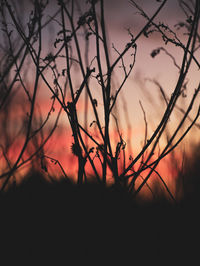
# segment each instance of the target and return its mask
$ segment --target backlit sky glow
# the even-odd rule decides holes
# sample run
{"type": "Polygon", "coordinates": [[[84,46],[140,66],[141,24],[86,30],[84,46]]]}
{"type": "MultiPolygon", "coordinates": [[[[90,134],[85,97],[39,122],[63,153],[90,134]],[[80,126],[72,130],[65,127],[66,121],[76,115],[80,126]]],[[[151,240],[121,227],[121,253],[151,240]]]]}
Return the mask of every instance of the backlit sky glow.
{"type": "MultiPolygon", "coordinates": [[[[123,88],[119,96],[117,106],[114,112],[118,117],[118,121],[120,128],[120,133],[127,144],[126,157],[136,156],[143,146],[145,126],[144,115],[141,105],[144,109],[148,126],[148,139],[153,133],[165,110],[166,105],[157,86],[152,81],[158,81],[169,98],[173,91],[180,71],[173,63],[172,59],[163,50],[153,59],[150,52],[159,47],[163,47],[174,56],[177,64],[181,65],[183,50],[170,44],[164,45],[160,34],[154,33],[148,38],[142,36],[137,43],[136,61],[132,73],[123,88]],[[128,117],[125,111],[124,105],[128,112],[128,117]]],[[[142,28],[146,22],[129,1],[111,0],[105,0],[105,18],[108,37],[111,62],[117,57],[112,45],[121,53],[131,38],[128,29],[134,37],[142,28]]],[[[66,114],[62,111],[57,128],[51,138],[46,144],[43,152],[48,156],[59,160],[68,176],[73,176],[77,169],[77,160],[71,153],[72,138],[68,120],[66,114]]],[[[29,104],[23,90],[19,89],[14,96],[12,110],[9,110],[9,118],[6,135],[2,133],[1,145],[5,147],[6,140],[8,145],[7,156],[11,164],[16,160],[20,148],[23,142],[23,136],[16,134],[25,122],[29,104]]],[[[52,101],[52,94],[42,80],[40,80],[35,113],[35,131],[41,123],[40,118],[44,121],[50,109],[52,101]]],[[[176,30],[175,25],[184,19],[184,15],[178,4],[178,1],[169,0],[155,21],[160,21],[171,27],[172,30],[176,30]]],[[[42,55],[43,59],[50,52],[54,55],[61,45],[53,46],[58,34],[60,17],[57,16],[44,31],[42,55]]],[[[193,63],[192,67],[188,75],[187,89],[185,93],[187,97],[181,97],[177,104],[181,108],[187,105],[198,85],[199,73],[197,66],[193,63]]],[[[156,168],[174,193],[175,191],[175,183],[176,165],[172,165],[169,156],[156,168]]],[[[181,166],[181,151],[190,152],[191,143],[198,142],[198,127],[194,128],[174,155],[177,160],[177,166],[181,166]]],[[[90,83],[92,87],[93,98],[97,99],[100,118],[103,122],[103,105],[100,89],[95,78],[91,78],[90,83]]],[[[27,69],[23,73],[26,86],[33,90],[35,70],[30,58],[26,61],[27,69]]],[[[60,106],[56,101],[43,134],[36,141],[40,141],[47,136],[55,122],[60,106]]],[[[153,14],[160,4],[158,1],[136,1],[142,6],[149,17],[153,14]]],[[[113,92],[117,89],[123,78],[123,71],[119,63],[114,73],[113,92]]],[[[168,135],[175,128],[180,118],[181,112],[177,110],[170,120],[168,127],[168,135]]],[[[79,69],[75,62],[73,69],[73,78],[74,86],[78,89],[82,81],[79,69]]],[[[89,64],[97,69],[94,58],[95,52],[95,40],[91,38],[89,49],[89,64]]],[[[59,176],[61,172],[58,165],[48,160],[48,171],[59,176]]],[[[84,124],[84,95],[78,105],[79,121],[84,124]]],[[[49,11],[52,15],[58,7],[56,1],[51,1],[50,7],[44,13],[44,22],[48,17],[49,11]]],[[[117,143],[118,136],[114,119],[113,118],[111,133],[113,145],[117,143]]],[[[23,11],[25,25],[33,6],[26,4],[23,11]]],[[[65,67],[65,60],[61,56],[56,62],[60,74],[65,67]]],[[[53,87],[54,78],[51,71],[47,69],[45,76],[53,87]]],[[[130,51],[124,59],[127,69],[133,57],[130,51]]],[[[79,39],[83,56],[86,47],[80,32],[79,39]]],[[[92,123],[94,116],[89,105],[88,124],[92,123]]],[[[177,32],[180,39],[185,43],[184,29],[177,32]]],[[[24,156],[24,161],[31,153],[34,145],[30,143],[28,151],[24,156]]],[[[195,117],[198,105],[195,105],[190,117],[195,117]]],[[[1,169],[7,168],[4,158],[0,162],[1,169]]],[[[160,141],[161,149],[166,142],[166,135],[160,141]]],[[[60,76],[59,81],[64,88],[65,77],[60,76]]],[[[84,10],[88,6],[81,1],[80,9],[84,10]]],[[[95,124],[89,130],[95,137],[95,124]]],[[[1,113],[0,117],[5,120],[5,113],[1,113]]],[[[143,190],[150,194],[147,188],[143,190]]],[[[19,9],[24,7],[15,5],[19,9]]],[[[74,19],[78,19],[77,12],[74,19]]],[[[154,182],[154,178],[148,183],[154,182]]],[[[69,95],[68,91],[65,101],[69,95]]]]}

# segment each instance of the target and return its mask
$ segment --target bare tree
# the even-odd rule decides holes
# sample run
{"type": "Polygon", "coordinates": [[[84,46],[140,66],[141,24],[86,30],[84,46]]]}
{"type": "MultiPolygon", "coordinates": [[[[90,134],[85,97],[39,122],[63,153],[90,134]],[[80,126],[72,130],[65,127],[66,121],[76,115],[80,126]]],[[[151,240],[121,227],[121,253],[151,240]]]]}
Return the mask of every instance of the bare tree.
{"type": "MultiPolygon", "coordinates": [[[[110,26],[106,24],[104,1],[86,1],[84,8],[76,1],[68,1],[60,0],[55,2],[57,10],[54,14],[48,14],[48,1],[34,0],[31,5],[28,21],[20,21],[18,8],[10,0],[1,0],[2,28],[6,45],[1,44],[1,97],[0,107],[2,114],[5,140],[1,143],[3,158],[7,163],[1,172],[2,190],[4,190],[9,180],[22,167],[35,158],[39,158],[43,170],[47,171],[49,157],[45,150],[45,145],[57,127],[61,112],[65,113],[72,136],[71,151],[77,158],[78,167],[77,182],[82,185],[90,175],[87,170],[88,165],[92,169],[94,178],[100,183],[106,185],[108,173],[111,173],[113,181],[116,185],[124,186],[135,195],[146,185],[152,174],[156,174],[173,200],[174,198],[165,182],[156,169],[159,163],[179,145],[190,130],[196,123],[200,114],[199,106],[195,117],[189,116],[199,94],[200,85],[194,89],[193,95],[187,107],[181,110],[182,116],[173,131],[168,136],[166,145],[160,149],[159,142],[165,135],[170,118],[177,109],[177,103],[182,94],[187,83],[189,69],[193,63],[199,68],[200,64],[196,55],[199,50],[200,37],[198,30],[200,10],[199,0],[186,2],[182,0],[178,1],[181,9],[185,12],[186,20],[177,25],[186,30],[186,42],[179,39],[176,32],[164,23],[156,22],[156,18],[165,7],[167,0],[159,1],[157,9],[151,17],[134,1],[130,0],[128,4],[139,11],[140,15],[146,19],[145,25],[135,34],[128,30],[130,41],[124,44],[124,50],[118,51],[114,44],[110,47],[106,29],[110,26]],[[163,47],[158,47],[151,52],[152,59],[162,52],[171,58],[179,73],[173,92],[169,97],[157,80],[153,83],[158,87],[166,104],[164,112],[157,126],[152,135],[148,135],[148,122],[142,102],[140,104],[145,123],[144,142],[143,146],[138,154],[129,154],[127,161],[126,140],[123,138],[119,124],[120,117],[116,116],[117,103],[123,88],[130,76],[136,64],[138,41],[144,36],[148,38],[155,33],[159,33],[165,44],[172,44],[182,51],[182,61],[180,65],[176,62],[176,58],[163,47]],[[17,141],[18,134],[10,136],[11,132],[6,124],[9,120],[5,117],[13,109],[13,104],[19,96],[16,90],[21,90],[27,104],[27,109],[22,116],[18,131],[23,137],[23,143],[15,160],[10,160],[8,150],[12,148],[12,142],[17,141]],[[39,120],[36,114],[37,110],[38,92],[41,86],[51,93],[50,106],[49,112],[45,118],[41,115],[39,120]],[[45,44],[45,34],[49,24],[54,24],[57,31],[56,37],[51,45],[51,51],[46,54],[45,44]],[[43,133],[47,126],[56,101],[61,106],[53,125],[47,134],[43,133]],[[117,88],[113,85],[116,79],[115,72],[119,66],[122,70],[123,77],[117,88]],[[33,90],[29,89],[27,82],[29,73],[26,67],[27,61],[32,72],[33,90]],[[112,121],[115,125],[118,138],[117,143],[111,139],[112,121]],[[78,105],[85,101],[85,118],[82,120],[78,105]],[[180,133],[188,117],[190,123],[184,131],[180,133]],[[36,148],[30,149],[30,154],[24,158],[26,152],[31,145],[36,148]],[[142,177],[142,181],[137,188],[134,182],[142,177]],[[95,47],[93,55],[88,49],[89,45],[95,47]],[[110,50],[112,49],[117,57],[113,60],[110,50]],[[93,87],[98,91],[99,97],[93,87]],[[101,109],[98,103],[102,103],[101,109]]],[[[60,165],[63,174],[68,177],[67,170],[60,165]]],[[[52,158],[54,162],[59,162],[52,158]]]]}

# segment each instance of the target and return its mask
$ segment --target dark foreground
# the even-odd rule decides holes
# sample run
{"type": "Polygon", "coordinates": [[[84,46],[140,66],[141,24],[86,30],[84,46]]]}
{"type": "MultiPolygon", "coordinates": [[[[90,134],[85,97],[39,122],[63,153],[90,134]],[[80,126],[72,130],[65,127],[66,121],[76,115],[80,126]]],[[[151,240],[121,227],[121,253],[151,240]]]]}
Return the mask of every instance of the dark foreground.
{"type": "Polygon", "coordinates": [[[114,188],[107,189],[94,184],[78,187],[67,181],[51,185],[38,175],[32,175],[20,187],[11,189],[6,196],[1,196],[0,231],[0,259],[3,265],[56,265],[116,265],[161,265],[195,265],[199,263],[200,239],[199,228],[199,202],[195,199],[186,200],[175,206],[162,201],[152,204],[139,206],[122,190],[114,188]]]}

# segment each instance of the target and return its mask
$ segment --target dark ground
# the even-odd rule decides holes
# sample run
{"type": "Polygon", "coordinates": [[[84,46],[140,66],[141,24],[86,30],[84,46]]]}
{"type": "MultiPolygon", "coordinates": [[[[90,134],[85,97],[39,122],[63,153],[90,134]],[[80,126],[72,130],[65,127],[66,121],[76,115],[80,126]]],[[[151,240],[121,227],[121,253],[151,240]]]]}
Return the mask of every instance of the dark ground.
{"type": "Polygon", "coordinates": [[[126,192],[115,188],[106,189],[95,184],[91,184],[78,187],[67,181],[63,181],[50,186],[39,174],[33,174],[20,187],[11,189],[7,194],[1,197],[1,211],[0,242],[1,246],[0,253],[0,260],[5,262],[0,265],[56,265],[116,265],[171,265],[195,265],[199,263],[200,240],[199,227],[199,202],[196,195],[190,197],[175,205],[171,205],[167,201],[163,200],[150,204],[138,205],[128,196],[126,192]]]}

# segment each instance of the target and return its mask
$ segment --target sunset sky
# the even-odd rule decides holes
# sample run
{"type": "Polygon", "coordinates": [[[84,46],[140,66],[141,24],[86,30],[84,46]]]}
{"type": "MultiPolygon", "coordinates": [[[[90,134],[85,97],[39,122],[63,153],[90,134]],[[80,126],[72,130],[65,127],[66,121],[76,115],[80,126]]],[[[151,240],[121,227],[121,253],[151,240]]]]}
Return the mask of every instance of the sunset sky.
{"type": "MultiPolygon", "coordinates": [[[[176,65],[181,66],[183,51],[180,47],[170,44],[165,45],[160,33],[152,33],[149,37],[141,36],[137,42],[136,62],[131,74],[119,95],[117,106],[114,112],[117,116],[121,134],[128,147],[126,151],[127,157],[136,156],[143,146],[145,130],[144,113],[148,127],[147,139],[151,137],[164,113],[166,105],[156,82],[161,85],[168,99],[175,88],[179,73],[179,69],[174,63],[172,57],[176,60],[176,65]],[[151,56],[152,51],[161,47],[165,48],[156,57],[151,56]],[[165,53],[170,53],[171,57],[165,53]]],[[[136,36],[147,22],[129,0],[105,0],[105,20],[109,46],[110,59],[113,63],[118,55],[115,48],[120,54],[131,40],[131,35],[136,36]]],[[[25,135],[16,134],[26,121],[26,114],[29,110],[29,103],[24,90],[16,85],[12,100],[12,106],[8,104],[8,110],[0,114],[0,118],[4,119],[2,125],[6,126],[7,133],[2,131],[0,144],[7,152],[10,164],[14,164],[25,135]],[[6,123],[5,116],[8,111],[9,119],[6,123]]],[[[57,128],[52,136],[45,146],[44,151],[45,155],[58,160],[66,171],[67,175],[72,176],[77,170],[77,159],[72,155],[71,148],[73,139],[66,114],[62,111],[57,128]]],[[[179,7],[178,1],[168,0],[163,9],[156,18],[155,22],[165,24],[175,31],[178,37],[185,45],[187,38],[184,28],[177,31],[177,24],[185,20],[184,11],[179,7]]],[[[36,122],[33,126],[36,130],[41,123],[40,119],[45,120],[51,107],[52,101],[52,93],[40,78],[35,113],[36,122]]],[[[55,54],[60,46],[60,42],[55,46],[55,41],[61,28],[59,24],[60,14],[43,30],[41,57],[45,58],[50,53],[55,54]]],[[[188,74],[185,95],[178,100],[177,106],[185,110],[199,82],[199,68],[193,63],[188,74]]],[[[191,152],[192,143],[198,143],[199,129],[196,125],[176,151],[175,156],[179,167],[181,165],[182,151],[191,152]]],[[[166,158],[157,169],[173,191],[174,187],[173,179],[176,171],[176,166],[171,164],[170,158],[166,158]]],[[[29,90],[33,91],[35,76],[35,69],[30,57],[25,62],[26,66],[23,71],[24,84],[29,90]]],[[[177,108],[170,119],[166,134],[160,140],[160,150],[166,145],[167,136],[172,134],[183,115],[177,108]]],[[[78,36],[83,57],[86,49],[88,48],[88,58],[89,64],[97,69],[94,58],[96,52],[95,39],[91,40],[90,45],[86,47],[80,31],[78,36]]],[[[93,98],[97,100],[99,116],[103,121],[103,103],[99,86],[94,77],[89,81],[92,88],[93,98]]],[[[32,7],[29,2],[19,0],[15,2],[16,9],[23,13],[23,21],[27,32],[27,25],[32,7]]],[[[56,100],[48,122],[42,135],[39,136],[40,141],[47,136],[55,122],[60,106],[56,100]]],[[[136,1],[144,10],[147,15],[151,17],[163,1],[144,1],[136,1]]],[[[124,72],[119,63],[116,67],[114,72],[112,86],[113,93],[116,91],[124,77],[124,72]]],[[[79,67],[75,62],[72,73],[74,87],[78,89],[83,79],[79,67]]],[[[44,13],[43,21],[45,21],[58,10],[57,1],[52,0],[44,13]]],[[[85,99],[83,94],[78,105],[79,120],[83,125],[85,110],[85,99]]],[[[111,122],[111,138],[116,145],[118,136],[114,119],[111,122]]],[[[48,160],[48,169],[59,176],[61,172],[58,165],[48,160]]],[[[61,57],[56,61],[58,72],[62,73],[66,65],[65,59],[61,57]]],[[[132,62],[131,50],[123,59],[127,70],[132,62]]],[[[52,86],[54,78],[51,70],[49,69],[43,73],[52,86]]],[[[190,114],[191,119],[196,116],[199,100],[199,95],[190,114]]],[[[79,1],[79,7],[84,12],[88,7],[87,1],[79,1]]],[[[88,126],[95,120],[89,105],[88,126]]],[[[1,38],[0,54],[2,58],[6,44],[1,38]]],[[[0,159],[1,168],[6,170],[5,156],[0,159]]],[[[65,82],[65,76],[59,76],[59,82],[63,87],[65,82]]],[[[80,12],[75,9],[74,19],[78,20],[80,12]]],[[[31,143],[28,152],[24,156],[24,160],[31,154],[31,143]]],[[[20,40],[15,46],[17,51],[23,42],[20,40]]],[[[95,137],[94,125],[89,130],[95,137]]],[[[9,26],[12,31],[14,26],[10,22],[9,26]]],[[[69,92],[64,102],[68,103],[69,92]]],[[[13,67],[10,79],[15,73],[13,67]]],[[[102,55],[102,61],[104,66],[105,60],[102,55]]],[[[17,35],[15,30],[13,40],[17,35]]],[[[0,36],[4,37],[3,30],[0,36]]],[[[74,48],[74,43],[72,43],[72,51],[74,48]]],[[[65,55],[63,50],[60,55],[65,55]]],[[[196,58],[200,55],[198,51],[196,58]]],[[[103,72],[107,71],[104,67],[103,72]]]]}

